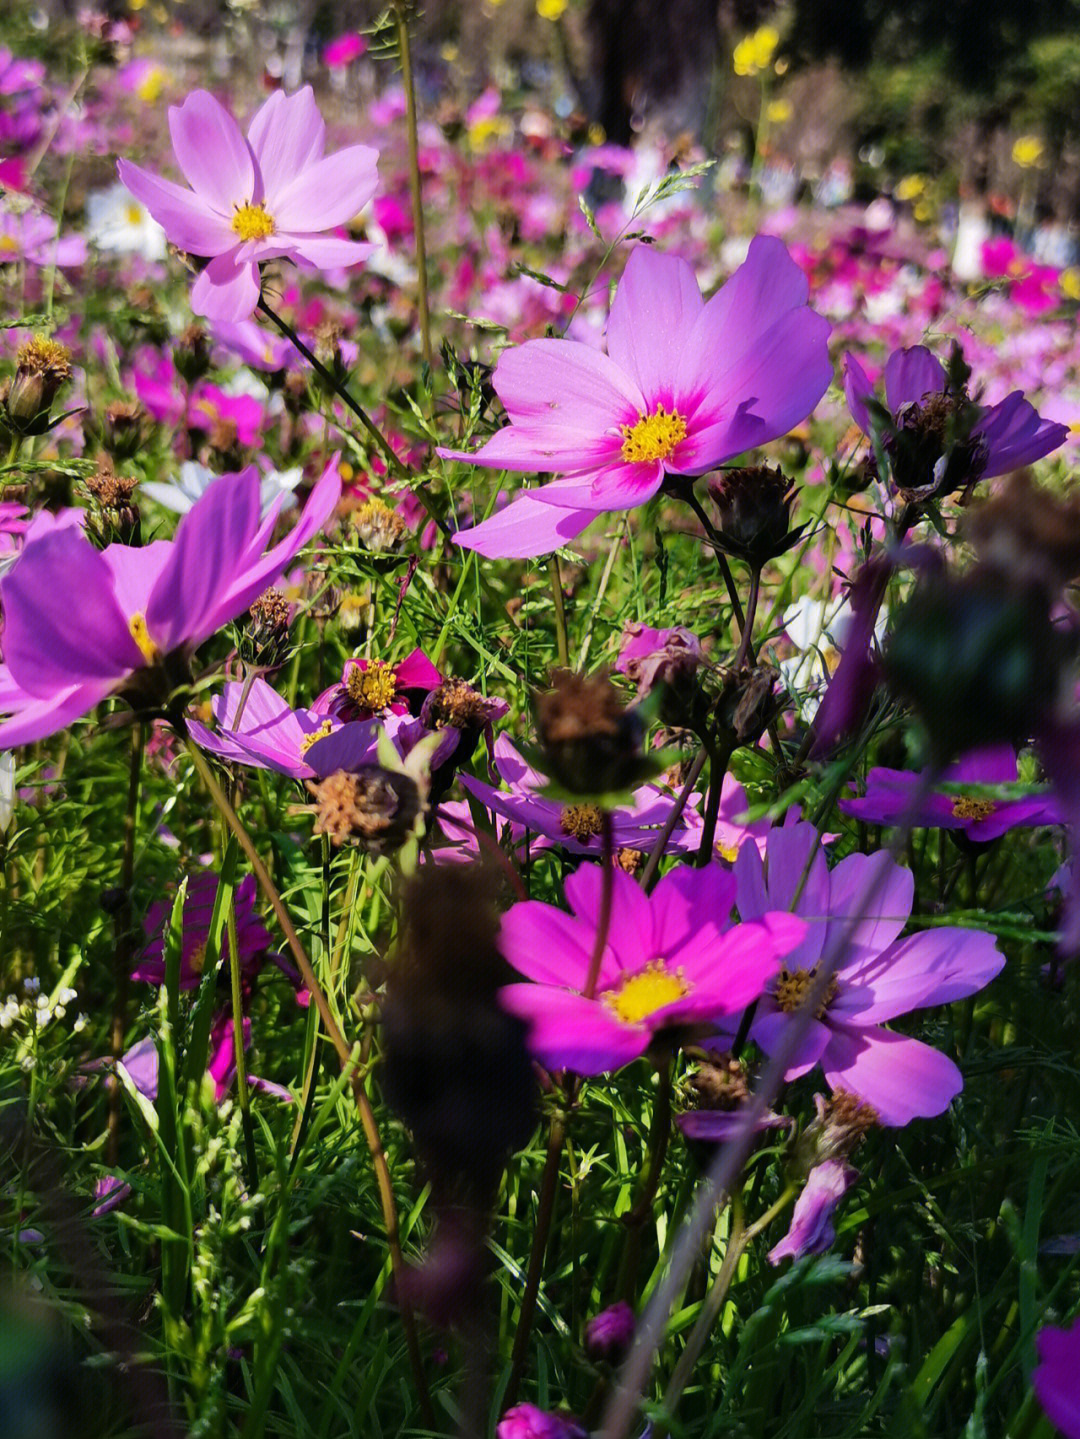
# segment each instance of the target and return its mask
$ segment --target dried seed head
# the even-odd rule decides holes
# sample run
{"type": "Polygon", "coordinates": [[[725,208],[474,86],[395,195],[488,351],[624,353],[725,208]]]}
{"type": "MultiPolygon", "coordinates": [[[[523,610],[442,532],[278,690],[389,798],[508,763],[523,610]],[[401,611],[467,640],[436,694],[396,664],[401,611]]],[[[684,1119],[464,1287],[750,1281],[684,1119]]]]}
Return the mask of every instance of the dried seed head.
{"type": "Polygon", "coordinates": [[[641,755],[642,727],[638,714],[625,708],[620,695],[605,673],[584,676],[568,670],[555,670],[552,675],[552,688],[535,697],[535,713],[539,739],[552,777],[567,789],[580,794],[596,794],[623,788],[633,776],[641,755]]]}
{"type": "Polygon", "coordinates": [[[964,535],[974,547],[981,561],[1016,583],[1041,585],[1053,595],[1067,582],[1080,576],[1080,490],[1061,495],[1036,485],[1029,471],[1020,471],[1011,475],[1000,491],[968,511],[963,524],[964,535]]]}
{"type": "Polygon", "coordinates": [[[398,550],[407,533],[407,527],[400,515],[378,498],[372,498],[353,511],[350,517],[350,522],[367,551],[380,554],[398,550]]]}
{"type": "Polygon", "coordinates": [[[278,668],[289,655],[290,605],[283,592],[271,586],[250,606],[247,621],[241,632],[239,646],[241,657],[246,664],[265,669],[278,668]]]}
{"type": "Polygon", "coordinates": [[[306,807],[315,815],[314,834],[327,834],[334,847],[350,843],[367,852],[381,854],[399,849],[412,832],[421,808],[421,797],[415,782],[406,775],[372,767],[356,773],[339,770],[323,779],[304,783],[316,802],[306,807]]]}
{"type": "Polygon", "coordinates": [[[733,1112],[748,1101],[750,1093],[746,1065],[727,1051],[705,1050],[698,1055],[698,1065],[690,1081],[697,1096],[699,1108],[733,1112]]]}
{"type": "Polygon", "coordinates": [[[756,565],[761,565],[787,549],[792,507],[798,493],[797,486],[777,467],[761,465],[717,472],[708,482],[708,489],[717,509],[721,536],[734,552],[756,565]]]}
{"type": "Polygon", "coordinates": [[[481,731],[506,713],[506,702],[484,696],[465,680],[457,677],[450,677],[428,693],[421,711],[421,722],[429,729],[455,728],[461,730],[481,731]]]}

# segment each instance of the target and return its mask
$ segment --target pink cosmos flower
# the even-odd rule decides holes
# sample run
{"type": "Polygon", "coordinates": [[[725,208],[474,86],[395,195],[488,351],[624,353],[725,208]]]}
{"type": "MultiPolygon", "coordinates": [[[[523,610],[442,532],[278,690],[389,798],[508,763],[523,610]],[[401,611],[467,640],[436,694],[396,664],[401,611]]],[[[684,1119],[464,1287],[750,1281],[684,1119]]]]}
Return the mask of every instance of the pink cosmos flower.
{"type": "Polygon", "coordinates": [[[0,579],[0,604],[4,612],[3,662],[0,666],[0,712],[13,715],[0,725],[0,747],[15,747],[57,732],[113,693],[152,706],[171,692],[194,650],[223,625],[240,614],[277,579],[329,518],[340,495],[340,478],[332,462],[314,488],[297,523],[284,539],[264,553],[286,495],[260,520],[260,484],[254,467],[217,479],[180,522],[173,541],[158,540],[139,548],[115,543],[98,552],[76,527],[58,528],[27,544],[15,564],[0,579]]]}
{"type": "Polygon", "coordinates": [[[193,285],[191,301],[194,312],[216,320],[237,321],[252,315],[260,296],[259,262],[282,257],[314,270],[353,265],[368,256],[372,247],[325,234],[353,218],[373,195],[377,182],[375,149],[359,144],[325,156],[325,126],[309,86],[289,96],[278,90],[257,110],[245,138],[228,112],[207,91],[194,91],[181,106],[169,108],[169,127],[177,160],[191,190],[152,174],[124,158],[118,161],[119,176],[180,249],[210,260],[193,285]]]}
{"type": "Polygon", "coordinates": [[[316,773],[305,757],[313,744],[341,727],[341,720],[314,710],[294,709],[260,676],[252,682],[237,726],[236,719],[240,699],[246,686],[240,682],[228,682],[212,706],[218,728],[211,730],[197,721],[189,721],[188,727],[192,738],[203,748],[230,762],[270,769],[299,780],[314,778],[316,773]]]}
{"type": "Polygon", "coordinates": [[[617,290],[607,325],[607,355],[580,341],[540,338],[502,352],[492,381],[511,421],[474,454],[440,449],[440,455],[487,467],[565,476],[521,497],[497,515],[455,537],[460,544],[491,557],[530,557],[553,550],[578,535],[598,514],[642,504],[658,492],[667,474],[699,475],[723,461],[786,433],[813,410],[833,376],[827,350],[828,323],[807,306],[807,279],[779,240],[761,235],[752,242],[745,262],[710,301],[704,302],[690,264],[642,245],[633,250],[617,290]]]}
{"type": "MultiPolygon", "coordinates": [[[[569,804],[544,797],[542,791],[549,779],[526,761],[506,734],[500,734],[494,743],[495,768],[508,787],[508,792],[463,773],[460,777],[463,787],[486,808],[510,822],[513,838],[523,840],[526,829],[539,838],[531,847],[538,849],[557,844],[575,854],[600,856],[602,848],[600,811],[594,806],[569,804]]],[[[618,849],[650,850],[672,809],[676,798],[655,784],[645,784],[633,792],[633,806],[612,811],[613,844],[618,849]]],[[[698,848],[703,823],[695,807],[701,797],[695,795],[685,808],[670,837],[665,853],[681,853],[698,848]]]]}
{"type": "Polygon", "coordinates": [[[1080,1439],[1080,1384],[1077,1377],[1080,1372],[1080,1318],[1068,1329],[1048,1326],[1041,1330],[1036,1340],[1039,1362],[1032,1374],[1032,1383],[1037,1399],[1048,1417],[1066,1439],[1080,1439]]]}
{"type": "MultiPolygon", "coordinates": [[[[197,987],[200,981],[213,910],[219,882],[216,874],[204,870],[190,878],[183,913],[183,936],[180,969],[180,989],[185,990],[197,987]]],[[[260,969],[272,940],[255,909],[256,883],[254,875],[248,875],[236,886],[233,902],[237,923],[238,955],[241,971],[250,975],[260,969]]],[[[148,941],[132,972],[133,980],[159,985],[166,981],[165,934],[174,903],[171,898],[154,902],[143,922],[148,941]]]]}
{"type": "Polygon", "coordinates": [[[506,1411],[496,1427],[496,1439],[587,1439],[587,1430],[572,1416],[542,1410],[529,1403],[521,1403],[506,1411]]]}
{"type": "Polygon", "coordinates": [[[768,1252],[767,1259],[775,1266],[785,1259],[825,1253],[837,1237],[832,1218],[838,1204],[861,1175],[843,1159],[831,1158],[812,1168],[805,1187],[796,1201],[788,1234],[768,1252]]]}
{"type": "Polygon", "coordinates": [[[794,949],[806,933],[806,922],[790,914],[760,914],[753,923],[730,925],[736,888],[733,876],[717,865],[672,870],[649,896],[624,872],[615,868],[612,913],[594,998],[583,995],[598,926],[603,878],[600,866],[583,865],[564,885],[574,916],[538,900],[515,904],[503,918],[498,944],[511,965],[534,982],[506,985],[499,993],[503,1006],[530,1024],[529,1047],[542,1064],[590,1076],[621,1067],[644,1054],[659,1031],[712,1024],[752,1003],[777,971],[779,958],[794,949]]]}
{"type": "Polygon", "coordinates": [[[349,720],[366,719],[379,714],[404,714],[418,711],[426,695],[441,685],[443,677],[421,650],[417,648],[400,661],[390,663],[379,659],[351,658],[345,662],[341,680],[324,690],[315,700],[313,712],[349,720]]]}
{"type": "Polygon", "coordinates": [[[749,1034],[768,1053],[775,1047],[810,986],[816,966],[835,940],[855,920],[844,954],[819,1015],[812,1019],[785,1077],[791,1081],[821,1064],[830,1087],[852,1093],[872,1108],[883,1125],[896,1126],[942,1113],[962,1088],[962,1075],[951,1059],[918,1040],[883,1028],[886,1022],[912,1010],[950,1002],[974,994],[998,974],[1005,962],[991,934],[957,928],[934,929],[899,939],[911,911],[915,883],[910,870],[894,863],[886,853],[848,855],[830,873],[821,839],[812,825],[802,823],[772,830],[763,860],[754,845],[743,845],[735,865],[739,914],[745,920],[790,908],[810,921],[804,941],[788,958],[760,1003],[749,1034]]]}
{"type": "Polygon", "coordinates": [[[700,642],[692,632],[681,626],[659,630],[638,622],[628,622],[624,628],[615,669],[636,683],[639,698],[649,692],[658,683],[672,685],[693,675],[705,661],[700,642]]]}

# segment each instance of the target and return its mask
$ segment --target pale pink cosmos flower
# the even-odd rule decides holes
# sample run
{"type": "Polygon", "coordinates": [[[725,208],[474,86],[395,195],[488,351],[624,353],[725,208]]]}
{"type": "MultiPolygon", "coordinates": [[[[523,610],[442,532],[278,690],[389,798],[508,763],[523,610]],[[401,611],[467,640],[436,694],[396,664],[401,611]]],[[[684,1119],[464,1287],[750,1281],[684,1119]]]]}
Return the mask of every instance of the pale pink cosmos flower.
{"type": "Polygon", "coordinates": [[[120,178],[180,249],[210,260],[195,282],[191,298],[193,311],[216,321],[239,321],[253,314],[260,297],[260,262],[283,257],[308,268],[329,269],[355,264],[366,257],[373,247],[325,234],[352,219],[372,197],[377,181],[375,149],[357,144],[325,156],[326,129],[309,85],[292,95],[276,92],[256,112],[245,137],[229,113],[207,91],[193,91],[181,106],[169,108],[169,125],[176,159],[191,189],[154,175],[125,159],[117,161],[120,178]]]}
{"type": "Polygon", "coordinates": [[[440,455],[486,467],[564,476],[522,496],[497,515],[455,537],[458,543],[490,557],[529,557],[552,551],[577,536],[597,515],[642,504],[659,491],[667,474],[696,476],[741,453],[787,433],[813,410],[833,377],[827,349],[828,323],[808,307],[808,280],[779,239],[762,235],[752,240],[746,260],[708,303],[703,299],[693,269],[686,261],[639,244],[630,256],[608,318],[606,355],[584,342],[564,339],[535,339],[502,352],[492,382],[511,421],[474,454],[440,449],[440,455]]]}

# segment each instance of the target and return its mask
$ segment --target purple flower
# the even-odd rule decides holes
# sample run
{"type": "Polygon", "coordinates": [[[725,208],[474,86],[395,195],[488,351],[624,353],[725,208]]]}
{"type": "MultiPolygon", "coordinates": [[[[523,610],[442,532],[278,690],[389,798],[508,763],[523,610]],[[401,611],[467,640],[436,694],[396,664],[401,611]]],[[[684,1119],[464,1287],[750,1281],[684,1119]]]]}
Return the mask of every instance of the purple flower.
{"type": "Polygon", "coordinates": [[[830,874],[821,840],[813,826],[801,823],[771,832],[764,861],[754,845],[744,845],[735,864],[738,912],[745,921],[788,908],[810,921],[804,941],[787,959],[761,1001],[750,1034],[767,1052],[771,1052],[809,989],[817,965],[841,931],[851,934],[820,1011],[811,1021],[785,1078],[792,1081],[820,1064],[831,1089],[849,1092],[872,1108],[881,1124],[895,1126],[942,1113],[962,1088],[962,1075],[952,1060],[922,1042],[882,1027],[887,1021],[912,1010],[950,1002],[974,994],[998,974],[1005,961],[990,934],[958,928],[934,929],[899,939],[911,910],[914,888],[911,871],[894,863],[886,853],[848,855],[830,874]]]}
{"type": "MultiPolygon", "coordinates": [[[[600,856],[602,849],[602,816],[598,807],[588,804],[570,804],[543,797],[541,792],[549,778],[530,766],[506,735],[500,733],[494,745],[495,768],[509,787],[509,793],[463,773],[460,778],[467,791],[487,808],[519,827],[541,837],[540,848],[555,843],[576,854],[600,856]]],[[[616,849],[648,849],[656,839],[676,800],[655,784],[645,784],[633,792],[634,806],[612,811],[613,842],[616,849]]],[[[680,853],[697,847],[703,822],[689,802],[675,827],[666,847],[666,853],[680,853]]]]}
{"type": "Polygon", "coordinates": [[[177,161],[191,189],[154,175],[125,159],[118,160],[119,178],[144,205],[180,249],[211,259],[194,284],[191,300],[193,310],[214,320],[239,321],[253,314],[260,296],[259,263],[281,257],[310,268],[326,269],[352,265],[368,256],[372,247],[324,234],[352,219],[373,195],[377,182],[375,149],[357,144],[325,157],[326,130],[309,85],[291,96],[277,90],[256,112],[245,139],[232,117],[207,91],[196,90],[178,107],[169,108],[169,126],[177,161]]]}
{"type": "MultiPolygon", "coordinates": [[[[185,990],[197,987],[201,980],[212,914],[219,883],[217,875],[202,871],[190,879],[183,912],[183,933],[180,972],[180,989],[185,990]]],[[[271,943],[271,937],[255,911],[256,880],[249,874],[236,886],[233,902],[237,925],[238,955],[241,971],[249,976],[259,970],[271,943]]],[[[132,972],[132,979],[157,985],[165,983],[165,934],[173,907],[172,899],[163,899],[152,905],[144,921],[144,929],[149,939],[132,972]]]]}
{"type": "Polygon", "coordinates": [[[657,630],[638,622],[630,622],[625,627],[615,668],[637,684],[639,697],[646,694],[658,683],[671,684],[694,674],[704,660],[699,639],[685,627],[657,630]]]}
{"type": "Polygon", "coordinates": [[[62,268],[74,268],[85,264],[87,256],[86,240],[80,235],[59,236],[56,221],[37,211],[31,209],[19,214],[0,205],[0,264],[22,261],[41,267],[56,265],[62,268]]]}
{"type": "MultiPolygon", "coordinates": [[[[980,454],[980,466],[971,479],[989,479],[1025,466],[1061,447],[1068,435],[1068,426],[1042,419],[1018,389],[994,406],[982,407],[971,434],[980,454]]],[[[895,421],[902,424],[906,407],[921,407],[928,398],[945,395],[947,384],[946,370],[933,354],[922,345],[892,352],[886,364],[884,375],[886,404],[895,421]]],[[[851,415],[865,434],[871,435],[874,428],[865,402],[873,397],[873,386],[856,358],[850,353],[845,355],[844,387],[851,415]]],[[[925,483],[932,483],[933,476],[926,474],[925,483]]]]}
{"type": "Polygon", "coordinates": [[[780,957],[788,954],[806,934],[805,922],[789,914],[761,914],[754,923],[730,924],[735,878],[718,865],[672,870],[649,896],[624,872],[615,868],[612,910],[594,998],[583,995],[597,933],[603,876],[599,866],[583,865],[564,885],[574,916],[539,901],[518,902],[503,917],[498,944],[511,965],[534,982],[508,985],[499,992],[503,1006],[530,1024],[529,1048],[544,1065],[590,1076],[621,1067],[644,1054],[659,1031],[712,1024],[753,1002],[776,973],[780,957]]]}
{"type": "Polygon", "coordinates": [[[785,1258],[795,1259],[808,1255],[822,1254],[830,1248],[836,1236],[831,1216],[846,1193],[859,1179],[859,1172],[841,1159],[828,1159],[813,1168],[796,1202],[788,1234],[767,1255],[769,1262],[776,1266],[785,1258]]]}
{"type": "Polygon", "coordinates": [[[17,561],[0,579],[5,664],[0,665],[0,710],[14,713],[0,728],[0,747],[13,747],[56,733],[112,693],[157,706],[171,693],[193,650],[273,584],[329,517],[340,495],[340,478],[332,464],[315,486],[295,527],[277,545],[263,553],[276,523],[280,502],[260,521],[260,484],[254,468],[219,478],[181,520],[173,541],[155,541],[139,549],[116,543],[98,552],[77,529],[61,527],[27,544],[17,561]]]}
{"type": "Polygon", "coordinates": [[[1080,1384],[1077,1379],[1080,1368],[1080,1320],[1076,1320],[1068,1330],[1048,1325],[1035,1338],[1039,1362],[1032,1374],[1032,1383],[1037,1399],[1048,1417],[1066,1439],[1080,1439],[1080,1384]]]}
{"type": "MultiPolygon", "coordinates": [[[[310,746],[341,727],[341,720],[309,708],[293,710],[264,679],[258,677],[251,684],[238,727],[234,720],[245,685],[240,682],[229,682],[212,704],[217,727],[213,732],[197,721],[189,721],[190,736],[203,748],[230,762],[270,769],[298,780],[312,778],[317,774],[306,758],[310,746]]],[[[369,735],[373,729],[369,723],[364,729],[369,735]]]]}
{"type": "MultiPolygon", "coordinates": [[[[1011,800],[991,800],[938,789],[929,795],[911,821],[914,826],[961,830],[969,840],[984,843],[998,838],[1012,828],[1060,823],[1060,810],[1050,791],[1011,800]]],[[[840,800],[839,809],[869,823],[893,825],[910,812],[911,801],[922,785],[922,775],[918,772],[873,767],[867,775],[864,797],[840,800]]],[[[971,752],[943,774],[941,783],[953,785],[999,785],[1017,782],[1018,774],[1015,754],[1010,746],[999,746],[971,752]]]]}
{"type": "Polygon", "coordinates": [[[383,713],[404,714],[416,711],[430,692],[436,690],[444,678],[422,651],[417,647],[401,661],[390,663],[380,659],[351,658],[345,662],[341,681],[330,686],[316,698],[312,712],[334,715],[346,720],[366,719],[383,713]]]}
{"type": "Polygon", "coordinates": [[[585,1334],[585,1347],[590,1357],[617,1362],[628,1350],[634,1334],[636,1321],[633,1309],[625,1300],[620,1300],[594,1316],[587,1322],[585,1334]]]}
{"type": "Polygon", "coordinates": [[[540,338],[502,352],[492,382],[511,421],[474,454],[440,449],[440,455],[492,468],[565,476],[517,499],[502,512],[454,538],[488,557],[528,557],[548,552],[576,537],[598,514],[640,505],[658,492],[667,474],[699,475],[732,457],[784,434],[813,410],[833,376],[827,349],[828,323],[807,306],[807,279],[777,238],[759,236],[751,243],[746,262],[706,304],[689,263],[642,245],[634,248],[618,287],[608,320],[606,356],[582,341],[540,338]]]}
{"type": "Polygon", "coordinates": [[[506,1411],[496,1428],[496,1439],[588,1439],[587,1431],[571,1416],[544,1411],[529,1403],[522,1403],[506,1411]]]}

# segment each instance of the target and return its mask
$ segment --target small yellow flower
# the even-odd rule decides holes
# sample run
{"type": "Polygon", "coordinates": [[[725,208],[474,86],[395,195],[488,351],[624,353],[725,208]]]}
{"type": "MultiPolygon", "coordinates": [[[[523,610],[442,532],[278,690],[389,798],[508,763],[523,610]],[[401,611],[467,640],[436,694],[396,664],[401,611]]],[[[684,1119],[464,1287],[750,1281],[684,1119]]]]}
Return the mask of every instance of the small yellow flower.
{"type": "Polygon", "coordinates": [[[457,45],[448,42],[443,44],[440,50],[440,57],[446,63],[452,65],[458,60],[459,52],[457,45]]]}
{"type": "Polygon", "coordinates": [[[896,200],[903,202],[909,202],[915,200],[926,192],[926,178],[918,173],[905,176],[898,182],[895,192],[896,200]]]}
{"type": "Polygon", "coordinates": [[[508,135],[511,131],[510,122],[503,116],[490,116],[478,120],[469,125],[467,133],[470,148],[474,151],[483,151],[491,140],[508,135]]]}
{"type": "Polygon", "coordinates": [[[777,31],[771,26],[763,26],[737,44],[733,53],[733,63],[736,74],[746,76],[756,75],[770,65],[780,37],[777,31]]]}
{"type": "Polygon", "coordinates": [[[1018,138],[1012,148],[1012,158],[1015,164],[1021,168],[1031,168],[1038,165],[1042,157],[1044,148],[1042,140],[1038,137],[1033,135],[1026,135],[1018,138]]]}
{"type": "Polygon", "coordinates": [[[1074,300],[1080,300],[1080,270],[1071,267],[1062,271],[1059,277],[1060,288],[1067,297],[1074,300]]]}
{"type": "Polygon", "coordinates": [[[932,206],[925,200],[919,200],[914,206],[912,211],[913,217],[918,223],[924,223],[928,221],[932,218],[933,212],[932,206]]]}
{"type": "Polygon", "coordinates": [[[159,66],[155,66],[146,72],[145,76],[136,87],[136,93],[139,99],[146,104],[154,104],[158,99],[164,86],[167,76],[166,71],[159,66]]]}
{"type": "Polygon", "coordinates": [[[554,22],[561,18],[567,7],[568,0],[536,0],[536,6],[537,14],[543,19],[554,22]]]}
{"type": "Polygon", "coordinates": [[[784,124],[792,118],[793,112],[793,106],[789,100],[782,98],[770,102],[766,111],[768,120],[775,124],[784,124]]]}

